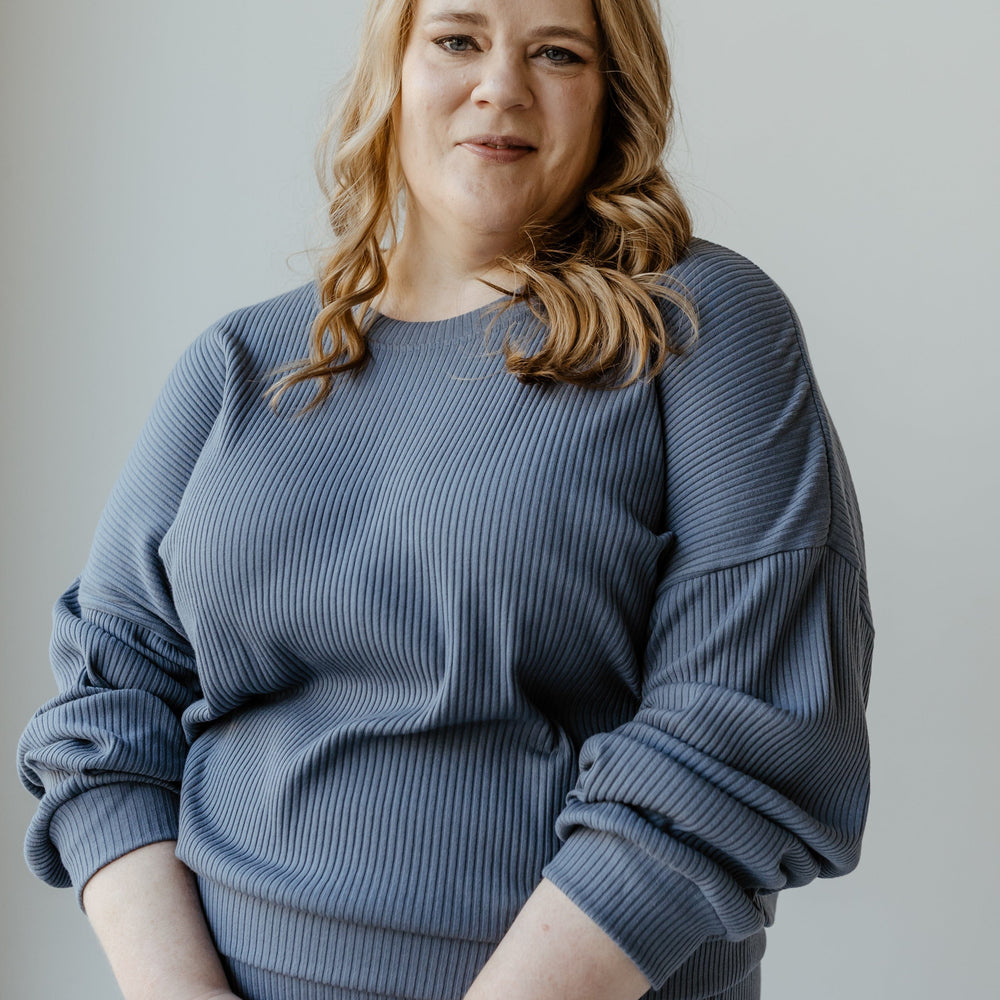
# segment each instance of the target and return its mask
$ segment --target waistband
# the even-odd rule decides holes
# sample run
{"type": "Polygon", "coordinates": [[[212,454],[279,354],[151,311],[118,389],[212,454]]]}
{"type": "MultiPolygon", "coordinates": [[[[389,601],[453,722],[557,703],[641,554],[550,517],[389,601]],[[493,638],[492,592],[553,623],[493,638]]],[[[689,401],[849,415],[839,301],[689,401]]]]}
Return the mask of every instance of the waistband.
{"type": "Polygon", "coordinates": [[[226,957],[255,968],[352,991],[417,1000],[437,1000],[451,996],[461,997],[499,942],[453,939],[349,922],[291,908],[200,878],[199,885],[205,914],[219,951],[226,957]]]}
{"type": "MultiPolygon", "coordinates": [[[[235,971],[251,969],[262,982],[268,972],[288,979],[276,1000],[308,1000],[460,1000],[499,942],[456,939],[341,920],[292,908],[250,895],[201,877],[198,883],[206,916],[218,949],[235,971]]],[[[647,992],[642,1000],[699,1000],[718,997],[751,998],[760,981],[753,978],[767,946],[764,930],[742,941],[712,940],[699,947],[660,989],[647,992]]],[[[274,982],[263,989],[270,1000],[274,982]]]]}

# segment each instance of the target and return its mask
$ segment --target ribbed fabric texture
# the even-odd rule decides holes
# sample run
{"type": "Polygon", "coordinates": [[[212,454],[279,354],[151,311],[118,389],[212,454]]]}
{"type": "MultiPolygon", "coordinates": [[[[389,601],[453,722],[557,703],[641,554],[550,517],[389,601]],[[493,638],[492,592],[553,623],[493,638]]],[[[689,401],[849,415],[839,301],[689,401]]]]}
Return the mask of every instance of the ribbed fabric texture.
{"type": "Polygon", "coordinates": [[[365,371],[340,380],[317,412],[295,417],[311,390],[300,386],[275,415],[262,395],[272,369],[303,354],[316,303],[312,284],[223,318],[195,341],[171,374],[106,506],[85,571],[56,605],[52,657],[61,693],[30,722],[19,749],[21,777],[42,800],[25,844],[29,867],[52,884],[81,886],[97,868],[142,843],[179,836],[178,854],[196,873],[219,950],[242,965],[355,993],[432,1000],[460,997],[544,874],[624,947],[653,985],[650,997],[690,1000],[721,994],[754,972],[779,890],[855,867],[869,795],[864,713],[872,646],[860,522],[847,468],[810,370],[797,320],[784,295],[765,274],[734,252],[700,240],[673,270],[699,310],[700,337],[655,380],[612,391],[564,385],[524,385],[505,372],[496,349],[508,323],[516,336],[538,336],[530,311],[520,303],[487,335],[483,311],[426,324],[375,318],[365,371]]]}
{"type": "MultiPolygon", "coordinates": [[[[230,982],[242,1000],[334,1000],[385,1000],[383,995],[331,986],[309,980],[281,975],[227,958],[225,965],[230,982]]],[[[761,978],[758,964],[747,977],[723,993],[710,996],[701,995],[698,1000],[759,1000],[761,978]]]]}

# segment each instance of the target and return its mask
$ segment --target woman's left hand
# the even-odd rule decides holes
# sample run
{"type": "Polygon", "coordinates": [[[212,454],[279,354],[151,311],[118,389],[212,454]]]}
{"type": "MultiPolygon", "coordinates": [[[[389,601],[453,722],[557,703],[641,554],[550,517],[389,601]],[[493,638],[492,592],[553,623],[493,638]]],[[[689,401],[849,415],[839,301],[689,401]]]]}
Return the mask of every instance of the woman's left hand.
{"type": "Polygon", "coordinates": [[[592,919],[549,880],[543,879],[522,908],[507,932],[466,993],[463,1000],[560,1000],[571,995],[576,1000],[639,1000],[650,988],[650,983],[626,954],[592,919]]]}

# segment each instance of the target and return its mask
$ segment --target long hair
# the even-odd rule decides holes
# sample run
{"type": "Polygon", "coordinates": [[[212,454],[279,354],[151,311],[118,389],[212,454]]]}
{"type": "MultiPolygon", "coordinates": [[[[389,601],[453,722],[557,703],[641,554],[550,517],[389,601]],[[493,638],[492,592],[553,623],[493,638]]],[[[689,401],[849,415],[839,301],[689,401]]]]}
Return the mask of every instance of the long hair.
{"type": "MultiPolygon", "coordinates": [[[[558,221],[528,221],[519,246],[496,261],[515,277],[518,291],[499,304],[494,322],[517,300],[526,300],[546,334],[530,351],[506,334],[502,346],[506,369],[524,381],[557,381],[619,387],[656,374],[677,347],[666,327],[659,302],[673,302],[696,330],[698,317],[683,289],[662,273],[679,260],[691,239],[691,218],[663,164],[673,118],[670,67],[655,0],[592,0],[603,43],[602,68],[606,76],[608,110],[598,159],[579,210],[558,221]]],[[[416,0],[370,0],[358,55],[337,114],[328,122],[317,148],[316,168],[334,241],[317,274],[320,307],[309,335],[309,358],[291,363],[270,390],[275,406],[283,393],[302,382],[315,380],[316,392],[306,411],[328,396],[334,376],[362,368],[368,358],[364,316],[387,284],[386,252],[396,243],[403,183],[393,133],[393,111],[399,95],[402,63],[416,0]]]]}

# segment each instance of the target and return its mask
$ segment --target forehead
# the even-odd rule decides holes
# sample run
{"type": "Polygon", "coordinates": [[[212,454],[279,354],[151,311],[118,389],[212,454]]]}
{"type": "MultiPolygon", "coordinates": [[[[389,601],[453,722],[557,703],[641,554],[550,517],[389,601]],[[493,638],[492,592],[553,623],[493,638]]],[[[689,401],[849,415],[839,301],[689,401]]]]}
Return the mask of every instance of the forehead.
{"type": "Polygon", "coordinates": [[[539,27],[569,27],[597,38],[598,26],[592,0],[499,0],[415,0],[413,7],[413,21],[419,24],[438,20],[458,24],[488,28],[492,26],[516,27],[529,32],[537,31],[539,27]]]}

